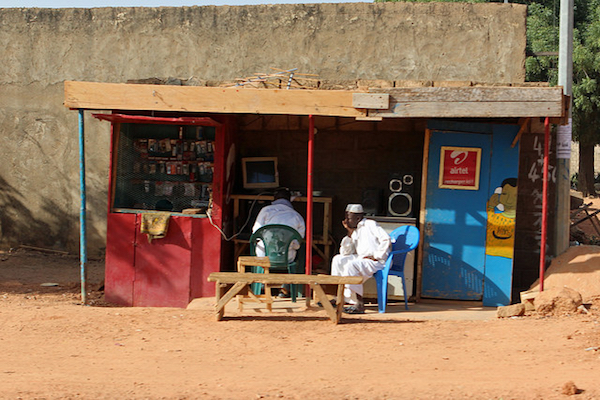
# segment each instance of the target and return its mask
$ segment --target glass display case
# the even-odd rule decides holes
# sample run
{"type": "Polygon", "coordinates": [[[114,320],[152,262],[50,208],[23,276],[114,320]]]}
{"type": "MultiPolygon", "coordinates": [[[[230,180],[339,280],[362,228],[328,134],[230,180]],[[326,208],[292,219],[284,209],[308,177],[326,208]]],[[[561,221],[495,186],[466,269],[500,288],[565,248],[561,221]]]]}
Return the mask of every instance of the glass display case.
{"type": "Polygon", "coordinates": [[[195,209],[200,213],[205,213],[209,207],[212,199],[212,186],[214,173],[215,135],[216,127],[210,126],[146,124],[140,123],[122,123],[119,127],[119,136],[116,148],[117,155],[115,172],[114,195],[112,202],[113,211],[142,210],[150,210],[178,212],[188,209],[195,209]]]}

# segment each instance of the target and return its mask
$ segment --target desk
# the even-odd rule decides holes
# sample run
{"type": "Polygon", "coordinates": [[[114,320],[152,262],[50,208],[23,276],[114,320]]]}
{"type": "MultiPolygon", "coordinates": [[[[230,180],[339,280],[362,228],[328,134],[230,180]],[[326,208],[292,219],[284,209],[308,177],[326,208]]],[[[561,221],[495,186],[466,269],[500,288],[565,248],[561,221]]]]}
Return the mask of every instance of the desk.
{"type": "Polygon", "coordinates": [[[208,278],[208,282],[216,282],[216,295],[215,314],[217,321],[223,318],[226,304],[232,299],[240,294],[247,294],[249,285],[253,283],[274,284],[308,284],[327,313],[331,321],[336,325],[340,320],[344,302],[344,297],[343,293],[345,284],[360,284],[363,277],[355,276],[306,275],[302,274],[268,274],[246,273],[218,272],[212,272],[208,278]],[[331,304],[327,296],[327,292],[336,294],[336,308],[331,304]]]}
{"type": "MultiPolygon", "coordinates": [[[[325,264],[329,265],[331,254],[331,248],[333,244],[330,235],[332,231],[332,197],[313,197],[313,205],[322,205],[323,209],[323,220],[314,219],[313,223],[313,227],[320,228],[321,235],[313,235],[312,247],[324,260],[325,264]]],[[[233,203],[233,216],[236,232],[247,217],[247,211],[241,207],[241,201],[273,201],[273,196],[269,195],[232,195],[233,203]],[[240,224],[240,217],[243,219],[240,224]]],[[[248,249],[249,243],[249,238],[237,238],[233,240],[234,244],[235,252],[234,256],[236,260],[248,249]]],[[[293,203],[307,203],[307,197],[296,197],[293,203]]],[[[254,220],[248,223],[253,224],[254,220]]],[[[313,230],[319,232],[319,229],[313,230]]]]}

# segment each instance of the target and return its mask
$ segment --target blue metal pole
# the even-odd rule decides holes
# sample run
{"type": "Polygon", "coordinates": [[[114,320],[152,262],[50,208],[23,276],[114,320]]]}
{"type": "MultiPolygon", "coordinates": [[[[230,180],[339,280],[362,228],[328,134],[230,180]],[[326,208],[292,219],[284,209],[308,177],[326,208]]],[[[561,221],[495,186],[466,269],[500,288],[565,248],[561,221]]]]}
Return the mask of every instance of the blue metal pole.
{"type": "Polygon", "coordinates": [[[86,267],[87,258],[86,221],[86,194],[85,171],[85,159],[84,136],[84,110],[79,108],[79,158],[80,180],[80,266],[82,303],[87,305],[87,287],[86,278],[87,274],[86,267]]]}

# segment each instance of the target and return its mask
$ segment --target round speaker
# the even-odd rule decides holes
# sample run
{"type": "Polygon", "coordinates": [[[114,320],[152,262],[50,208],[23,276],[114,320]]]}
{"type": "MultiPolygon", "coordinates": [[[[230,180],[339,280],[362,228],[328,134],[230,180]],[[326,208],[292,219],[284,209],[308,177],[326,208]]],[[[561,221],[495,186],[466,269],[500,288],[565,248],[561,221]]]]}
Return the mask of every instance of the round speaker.
{"type": "Polygon", "coordinates": [[[399,179],[391,179],[389,182],[389,188],[391,192],[396,193],[400,192],[402,189],[402,181],[399,179]]]}
{"type": "Polygon", "coordinates": [[[381,211],[383,204],[382,191],[378,189],[367,189],[363,191],[361,204],[362,204],[364,212],[369,215],[377,215],[381,211]]]}
{"type": "Polygon", "coordinates": [[[403,176],[403,184],[408,186],[413,184],[413,176],[408,174],[403,176]]]}
{"type": "Polygon", "coordinates": [[[388,213],[392,216],[409,216],[412,212],[412,198],[410,194],[404,193],[392,193],[388,200],[388,213]]]}

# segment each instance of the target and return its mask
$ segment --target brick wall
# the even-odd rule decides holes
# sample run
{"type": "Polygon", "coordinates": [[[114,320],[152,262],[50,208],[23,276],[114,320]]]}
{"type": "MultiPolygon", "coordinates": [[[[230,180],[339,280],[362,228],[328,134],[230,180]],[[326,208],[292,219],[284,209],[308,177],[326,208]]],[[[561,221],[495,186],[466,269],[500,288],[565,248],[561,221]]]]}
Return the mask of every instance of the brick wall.
{"type": "MultiPolygon", "coordinates": [[[[419,184],[422,165],[422,158],[425,124],[425,120],[388,120],[376,123],[357,121],[348,118],[326,117],[319,117],[314,119],[317,131],[314,143],[314,190],[322,191],[324,196],[334,196],[333,211],[334,237],[339,240],[346,233],[340,223],[343,217],[346,204],[361,202],[364,190],[373,188],[382,189],[382,203],[386,197],[389,179],[395,174],[413,173],[415,177],[415,190],[414,203],[418,205],[420,190],[419,184]]],[[[237,149],[239,157],[270,156],[277,156],[279,161],[280,185],[306,193],[307,155],[308,137],[308,118],[293,116],[248,116],[238,118],[239,126],[237,149]]],[[[237,187],[236,191],[241,191],[242,187],[237,187]]]]}

